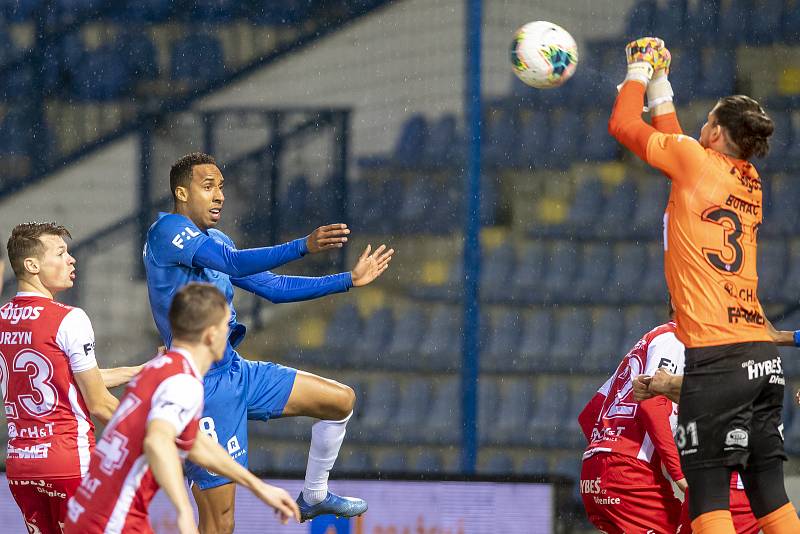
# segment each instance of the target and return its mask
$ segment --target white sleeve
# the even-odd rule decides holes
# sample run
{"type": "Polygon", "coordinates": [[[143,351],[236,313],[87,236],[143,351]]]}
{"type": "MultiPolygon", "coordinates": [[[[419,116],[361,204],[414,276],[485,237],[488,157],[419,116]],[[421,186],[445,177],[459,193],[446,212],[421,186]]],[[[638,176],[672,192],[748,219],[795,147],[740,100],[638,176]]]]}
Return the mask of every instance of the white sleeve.
{"type": "Polygon", "coordinates": [[[154,419],[164,420],[174,426],[177,436],[181,434],[186,427],[201,411],[203,406],[204,392],[202,383],[189,374],[176,374],[164,380],[155,391],[152,398],[150,411],[148,417],[148,422],[154,419]]]}
{"type": "Polygon", "coordinates": [[[82,309],[74,308],[64,317],[59,327],[56,337],[56,343],[67,356],[71,370],[75,373],[82,372],[97,366],[95,351],[95,338],[90,319],[82,309]]]}
{"type": "Polygon", "coordinates": [[[658,368],[663,368],[672,374],[683,374],[684,362],[684,346],[677,338],[674,333],[668,332],[657,336],[651,341],[648,347],[646,368],[642,374],[653,375],[658,368]]]}

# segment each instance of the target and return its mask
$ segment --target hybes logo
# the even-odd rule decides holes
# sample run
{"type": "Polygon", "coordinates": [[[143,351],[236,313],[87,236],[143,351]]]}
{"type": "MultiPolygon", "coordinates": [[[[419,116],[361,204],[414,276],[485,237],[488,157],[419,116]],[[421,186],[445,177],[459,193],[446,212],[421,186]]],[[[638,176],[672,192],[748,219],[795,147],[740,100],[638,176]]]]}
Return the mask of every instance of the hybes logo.
{"type": "Polygon", "coordinates": [[[9,320],[11,324],[17,324],[22,320],[35,320],[39,318],[41,313],[44,309],[44,307],[23,306],[25,307],[14,306],[11,302],[1,307],[0,307],[0,317],[4,320],[9,320]]]}

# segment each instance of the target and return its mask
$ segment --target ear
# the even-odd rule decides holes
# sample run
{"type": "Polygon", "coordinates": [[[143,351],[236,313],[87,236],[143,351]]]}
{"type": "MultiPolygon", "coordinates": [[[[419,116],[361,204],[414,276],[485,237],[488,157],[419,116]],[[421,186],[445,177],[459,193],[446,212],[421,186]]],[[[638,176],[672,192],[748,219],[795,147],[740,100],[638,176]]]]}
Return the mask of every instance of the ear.
{"type": "Polygon", "coordinates": [[[26,271],[31,274],[39,274],[40,270],[39,260],[34,257],[29,257],[24,259],[23,265],[26,271]]]}
{"type": "Polygon", "coordinates": [[[188,202],[188,188],[184,186],[178,186],[175,190],[175,198],[179,201],[184,202],[188,202]]]}

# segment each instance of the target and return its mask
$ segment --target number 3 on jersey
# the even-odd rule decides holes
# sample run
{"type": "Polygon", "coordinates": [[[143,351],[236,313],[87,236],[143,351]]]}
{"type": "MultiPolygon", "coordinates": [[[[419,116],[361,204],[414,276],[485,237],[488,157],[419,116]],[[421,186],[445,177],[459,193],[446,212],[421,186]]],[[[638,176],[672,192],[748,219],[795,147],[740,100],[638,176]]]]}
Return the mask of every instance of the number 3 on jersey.
{"type": "Polygon", "coordinates": [[[743,228],[741,220],[736,212],[725,208],[716,207],[705,212],[702,217],[704,221],[721,225],[725,231],[725,250],[721,250],[704,247],[703,252],[708,262],[719,271],[726,274],[737,274],[741,271],[744,261],[744,251],[741,244],[741,239],[743,232],[743,228]],[[730,260],[724,258],[731,258],[730,260]]]}
{"type": "MultiPolygon", "coordinates": [[[[51,382],[54,372],[50,361],[41,354],[30,349],[23,349],[14,356],[11,370],[16,374],[23,374],[28,378],[31,392],[18,394],[16,399],[32,417],[43,417],[53,413],[58,403],[58,392],[51,382]]],[[[6,416],[10,418],[18,418],[16,402],[8,399],[8,384],[11,377],[4,355],[0,355],[0,386],[6,406],[6,416]]]]}

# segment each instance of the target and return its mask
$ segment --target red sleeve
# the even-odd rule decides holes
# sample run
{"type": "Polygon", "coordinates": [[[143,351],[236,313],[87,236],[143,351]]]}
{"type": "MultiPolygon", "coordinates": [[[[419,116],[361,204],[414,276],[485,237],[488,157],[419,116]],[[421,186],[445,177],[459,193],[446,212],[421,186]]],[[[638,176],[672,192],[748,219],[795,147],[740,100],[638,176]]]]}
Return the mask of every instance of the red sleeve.
{"type": "Polygon", "coordinates": [[[578,421],[580,426],[587,441],[587,443],[591,441],[591,433],[598,419],[604,402],[606,397],[599,392],[594,395],[581,412],[578,417],[578,421]]]}
{"type": "Polygon", "coordinates": [[[652,126],[661,133],[676,134],[683,134],[683,131],[678,120],[677,115],[674,111],[673,112],[652,117],[652,126]]]}
{"type": "Polygon", "coordinates": [[[641,115],[644,103],[644,97],[646,89],[644,85],[636,81],[629,81],[624,84],[617,97],[609,122],[609,133],[641,159],[647,162],[647,152],[648,142],[652,134],[658,131],[643,120],[641,115]]]}
{"type": "Polygon", "coordinates": [[[664,396],[658,396],[640,403],[641,420],[644,428],[650,437],[670,477],[675,481],[685,478],[680,467],[680,462],[669,419],[672,411],[672,402],[664,396]]]}

